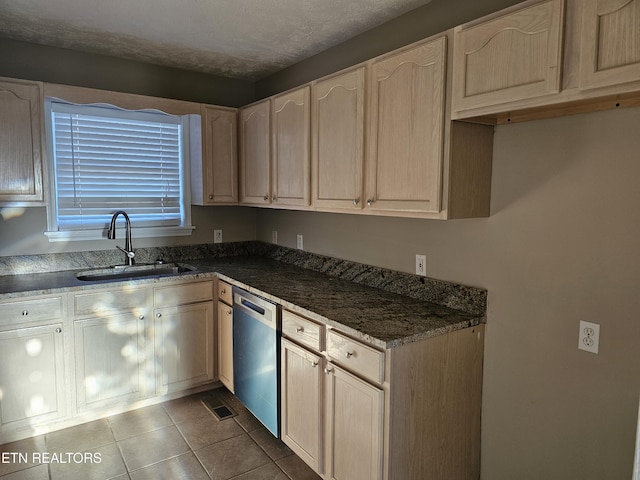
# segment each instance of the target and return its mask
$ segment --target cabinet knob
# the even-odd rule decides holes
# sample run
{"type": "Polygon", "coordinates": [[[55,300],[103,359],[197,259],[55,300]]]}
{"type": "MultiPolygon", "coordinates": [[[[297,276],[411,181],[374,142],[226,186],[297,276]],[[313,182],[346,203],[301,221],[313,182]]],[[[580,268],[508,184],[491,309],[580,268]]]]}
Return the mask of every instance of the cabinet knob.
{"type": "Polygon", "coordinates": [[[159,311],[157,314],[156,312],[156,317],[159,318],[163,317],[162,316],[162,315],[159,311]]]}
{"type": "Polygon", "coordinates": [[[28,311],[26,310],[24,310],[20,313],[22,313],[22,316],[26,316],[28,315],[28,311]]]}
{"type": "Polygon", "coordinates": [[[263,199],[266,201],[268,201],[269,197],[269,195],[264,195],[263,199]]]}
{"type": "Polygon", "coordinates": [[[313,368],[317,367],[318,363],[318,361],[313,361],[312,360],[311,365],[313,368]]]}
{"type": "Polygon", "coordinates": [[[139,320],[144,320],[145,316],[144,318],[144,314],[143,316],[142,314],[138,316],[139,320]]]}
{"type": "Polygon", "coordinates": [[[354,206],[358,206],[360,202],[360,200],[361,199],[357,198],[353,200],[353,204],[354,206]]]}
{"type": "Polygon", "coordinates": [[[56,333],[60,333],[62,332],[62,328],[59,327],[58,326],[55,330],[56,333]]]}
{"type": "Polygon", "coordinates": [[[232,315],[232,310],[230,309],[226,311],[227,315],[232,315]]]}
{"type": "Polygon", "coordinates": [[[296,333],[301,333],[305,330],[304,329],[303,327],[296,327],[296,333]]]}
{"type": "Polygon", "coordinates": [[[367,205],[370,206],[374,203],[374,199],[373,198],[369,198],[368,200],[367,198],[367,205]]]}
{"type": "Polygon", "coordinates": [[[327,368],[324,368],[324,373],[326,374],[330,374],[333,370],[333,369],[329,367],[325,367],[327,368]]]}
{"type": "Polygon", "coordinates": [[[213,199],[213,195],[209,195],[208,197],[211,201],[213,199]]]}
{"type": "Polygon", "coordinates": [[[277,201],[278,198],[277,195],[273,195],[272,197],[272,201],[277,201]]]}
{"type": "Polygon", "coordinates": [[[351,352],[347,351],[346,354],[346,358],[351,358],[354,354],[354,352],[351,352]]]}
{"type": "Polygon", "coordinates": [[[222,289],[220,292],[221,295],[225,295],[226,293],[226,289],[222,289]]]}

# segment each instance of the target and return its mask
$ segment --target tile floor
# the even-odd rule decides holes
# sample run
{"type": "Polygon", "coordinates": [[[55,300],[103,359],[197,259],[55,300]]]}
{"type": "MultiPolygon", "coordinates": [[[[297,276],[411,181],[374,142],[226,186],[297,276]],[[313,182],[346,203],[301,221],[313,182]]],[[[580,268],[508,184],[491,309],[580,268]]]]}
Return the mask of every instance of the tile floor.
{"type": "Polygon", "coordinates": [[[227,389],[221,388],[106,418],[63,430],[0,446],[0,480],[202,480],[319,480],[318,476],[280,441],[272,436],[227,389]],[[205,408],[201,399],[215,394],[234,410],[238,415],[220,421],[205,408]],[[35,462],[33,454],[58,454],[61,461],[35,462]]]}

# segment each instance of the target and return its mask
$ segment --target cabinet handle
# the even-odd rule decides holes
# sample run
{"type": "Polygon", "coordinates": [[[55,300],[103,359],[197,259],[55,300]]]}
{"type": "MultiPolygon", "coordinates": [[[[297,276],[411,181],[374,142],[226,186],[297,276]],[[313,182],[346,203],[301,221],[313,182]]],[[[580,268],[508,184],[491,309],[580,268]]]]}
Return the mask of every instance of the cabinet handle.
{"type": "Polygon", "coordinates": [[[317,367],[318,363],[318,361],[313,361],[312,363],[311,361],[311,365],[313,368],[317,367]]]}
{"type": "Polygon", "coordinates": [[[324,373],[326,374],[330,374],[333,370],[333,369],[329,367],[325,367],[327,368],[324,368],[324,373]]]}
{"type": "Polygon", "coordinates": [[[62,332],[62,328],[59,327],[58,326],[55,330],[56,333],[60,333],[62,332]]]}
{"type": "Polygon", "coordinates": [[[24,310],[20,313],[22,313],[22,316],[26,316],[28,315],[28,311],[26,310],[24,310]]]}
{"type": "Polygon", "coordinates": [[[269,197],[269,195],[264,195],[263,199],[264,201],[268,201],[269,197]]]}
{"type": "Polygon", "coordinates": [[[304,329],[303,327],[296,327],[296,333],[301,333],[305,330],[304,329]]]}
{"type": "Polygon", "coordinates": [[[357,198],[353,200],[353,204],[354,206],[358,206],[359,202],[360,204],[360,200],[361,199],[357,198]]]}
{"type": "Polygon", "coordinates": [[[354,354],[356,352],[351,352],[347,351],[346,354],[346,358],[351,358],[354,354]]]}
{"type": "Polygon", "coordinates": [[[227,315],[232,315],[232,310],[230,309],[226,311],[227,315]]]}
{"type": "Polygon", "coordinates": [[[156,317],[159,318],[163,317],[162,316],[162,314],[158,312],[157,314],[156,312],[156,317]]]}
{"type": "Polygon", "coordinates": [[[369,198],[368,200],[367,198],[367,205],[370,206],[374,203],[374,199],[373,198],[369,198]]]}
{"type": "Polygon", "coordinates": [[[138,316],[139,320],[144,320],[145,316],[144,318],[144,314],[143,316],[142,314],[138,316]]]}

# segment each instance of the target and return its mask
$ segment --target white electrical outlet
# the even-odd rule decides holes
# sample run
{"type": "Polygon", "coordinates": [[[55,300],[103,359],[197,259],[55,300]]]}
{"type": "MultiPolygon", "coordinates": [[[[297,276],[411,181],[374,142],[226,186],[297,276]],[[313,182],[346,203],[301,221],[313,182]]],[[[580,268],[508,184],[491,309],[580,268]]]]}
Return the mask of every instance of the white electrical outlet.
{"type": "Polygon", "coordinates": [[[222,230],[217,229],[215,230],[214,231],[214,243],[222,243],[222,230]]]}
{"type": "Polygon", "coordinates": [[[424,255],[417,254],[416,256],[415,271],[416,275],[425,276],[426,276],[426,256],[424,255]]]}
{"type": "Polygon", "coordinates": [[[589,352],[597,354],[599,346],[599,337],[600,325],[593,323],[584,321],[580,321],[578,348],[589,352]]]}
{"type": "Polygon", "coordinates": [[[297,236],[297,249],[303,249],[303,235],[299,234],[297,236]]]}
{"type": "Polygon", "coordinates": [[[278,232],[275,230],[273,230],[272,233],[272,243],[276,245],[278,244],[278,232]]]}

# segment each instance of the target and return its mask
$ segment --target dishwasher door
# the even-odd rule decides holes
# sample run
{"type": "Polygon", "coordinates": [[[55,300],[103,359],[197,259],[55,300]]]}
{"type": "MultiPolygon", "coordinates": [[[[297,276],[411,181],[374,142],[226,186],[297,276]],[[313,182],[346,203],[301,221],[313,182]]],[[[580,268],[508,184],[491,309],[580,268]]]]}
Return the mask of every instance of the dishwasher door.
{"type": "Polygon", "coordinates": [[[274,436],[279,437],[279,428],[280,404],[279,400],[280,384],[279,376],[280,340],[279,310],[275,304],[234,286],[233,291],[233,323],[234,388],[235,395],[274,436]]]}

